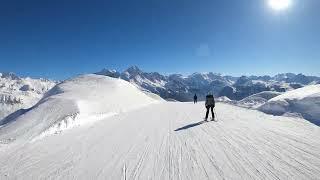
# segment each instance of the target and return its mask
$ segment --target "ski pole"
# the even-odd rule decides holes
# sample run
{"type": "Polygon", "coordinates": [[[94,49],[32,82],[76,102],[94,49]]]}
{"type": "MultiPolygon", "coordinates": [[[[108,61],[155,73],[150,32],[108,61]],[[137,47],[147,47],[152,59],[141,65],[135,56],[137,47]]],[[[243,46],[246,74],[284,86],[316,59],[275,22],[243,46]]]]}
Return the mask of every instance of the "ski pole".
{"type": "Polygon", "coordinates": [[[214,112],[216,119],[217,122],[218,120],[218,116],[214,107],[214,112]]]}

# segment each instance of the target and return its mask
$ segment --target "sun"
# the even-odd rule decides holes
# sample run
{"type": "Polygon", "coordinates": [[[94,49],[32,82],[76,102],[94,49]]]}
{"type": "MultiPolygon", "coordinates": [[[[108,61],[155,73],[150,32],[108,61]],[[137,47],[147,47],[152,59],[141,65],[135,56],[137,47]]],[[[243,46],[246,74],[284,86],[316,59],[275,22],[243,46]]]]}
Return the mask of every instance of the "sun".
{"type": "Polygon", "coordinates": [[[280,11],[278,10],[284,10],[288,9],[291,5],[292,4],[292,0],[268,0],[268,3],[270,7],[274,10],[280,11]]]}

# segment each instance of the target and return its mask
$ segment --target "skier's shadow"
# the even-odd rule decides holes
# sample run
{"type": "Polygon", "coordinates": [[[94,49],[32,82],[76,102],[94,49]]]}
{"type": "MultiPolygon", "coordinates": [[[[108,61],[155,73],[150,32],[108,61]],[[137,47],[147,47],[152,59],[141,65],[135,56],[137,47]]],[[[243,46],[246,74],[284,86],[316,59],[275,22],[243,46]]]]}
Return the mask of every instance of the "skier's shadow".
{"type": "Polygon", "coordinates": [[[200,122],[190,124],[183,127],[179,128],[173,131],[175,131],[178,132],[176,131],[186,130],[190,128],[192,128],[200,125],[203,124],[204,121],[200,121],[200,122]]]}

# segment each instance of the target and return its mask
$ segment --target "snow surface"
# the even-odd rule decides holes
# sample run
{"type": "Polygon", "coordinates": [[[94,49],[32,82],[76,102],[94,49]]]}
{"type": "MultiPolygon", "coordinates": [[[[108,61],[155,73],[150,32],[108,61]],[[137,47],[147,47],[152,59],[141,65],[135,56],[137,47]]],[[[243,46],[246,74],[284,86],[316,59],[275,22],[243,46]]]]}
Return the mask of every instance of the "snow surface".
{"type": "Polygon", "coordinates": [[[160,101],[160,98],[156,99],[156,95],[151,96],[150,94],[147,95],[128,82],[120,79],[97,75],[83,75],[72,79],[68,80],[56,86],[46,93],[46,95],[33,107],[25,111],[20,112],[16,115],[12,115],[5,119],[6,123],[0,130],[0,142],[4,142],[9,143],[17,139],[24,141],[32,139],[35,140],[51,134],[55,134],[67,129],[84,124],[90,123],[121,113],[152,103],[160,101]]]}
{"type": "MultiPolygon", "coordinates": [[[[320,131],[319,127],[301,118],[274,116],[257,111],[222,103],[216,103],[216,121],[204,123],[202,119],[205,113],[204,102],[196,103],[166,102],[154,94],[143,92],[133,85],[123,80],[97,75],[83,75],[58,84],[52,89],[33,107],[13,115],[6,125],[0,126],[0,179],[156,179],[320,179],[320,131]]],[[[304,91],[293,93],[283,97],[291,97],[296,94],[308,92],[308,96],[314,97],[318,94],[310,87],[304,91]]],[[[302,96],[295,95],[301,100],[306,99],[302,96]]]]}
{"type": "Polygon", "coordinates": [[[299,113],[305,118],[315,123],[320,125],[320,85],[310,85],[305,87],[287,92],[281,95],[271,99],[266,103],[259,108],[263,112],[276,115],[282,115],[286,113],[299,113]]]}
{"type": "MultiPolygon", "coordinates": [[[[303,119],[275,116],[271,116],[255,110],[251,110],[221,103],[217,103],[217,122],[203,123],[199,116],[204,115],[204,102],[197,103],[163,102],[152,104],[130,111],[111,116],[88,126],[82,126],[34,141],[28,141],[0,146],[0,179],[318,179],[320,175],[320,131],[319,127],[303,119]]],[[[128,96],[123,96],[117,102],[125,100],[128,96]]],[[[121,91],[122,87],[116,89],[121,91]]]]}

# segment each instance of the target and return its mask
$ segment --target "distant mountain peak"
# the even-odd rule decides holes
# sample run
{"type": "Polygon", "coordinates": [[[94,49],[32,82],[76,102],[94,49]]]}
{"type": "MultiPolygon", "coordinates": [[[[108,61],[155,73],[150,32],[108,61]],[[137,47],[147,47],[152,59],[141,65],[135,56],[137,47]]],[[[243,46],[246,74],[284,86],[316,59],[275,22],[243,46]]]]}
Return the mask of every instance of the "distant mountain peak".
{"type": "Polygon", "coordinates": [[[138,67],[136,66],[132,66],[130,67],[126,70],[125,71],[125,72],[129,72],[130,74],[132,73],[135,74],[133,73],[139,74],[144,72],[138,67]]]}

